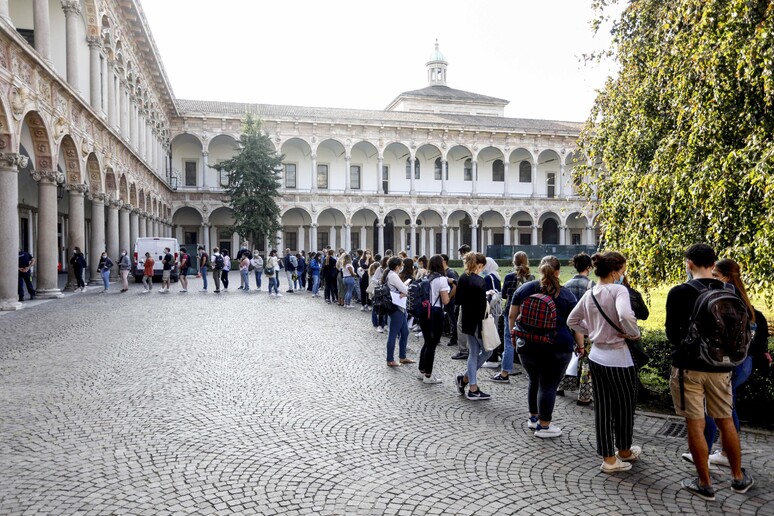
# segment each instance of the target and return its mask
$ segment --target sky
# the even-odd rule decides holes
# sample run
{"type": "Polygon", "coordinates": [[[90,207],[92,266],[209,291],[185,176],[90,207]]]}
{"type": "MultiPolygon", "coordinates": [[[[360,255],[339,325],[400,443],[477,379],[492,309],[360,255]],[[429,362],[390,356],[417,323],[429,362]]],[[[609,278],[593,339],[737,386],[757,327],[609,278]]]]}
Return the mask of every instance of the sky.
{"type": "Polygon", "coordinates": [[[609,27],[594,35],[589,24],[592,19],[591,0],[327,0],[218,0],[140,0],[176,98],[186,99],[382,110],[402,92],[427,87],[426,63],[433,51],[436,38],[448,64],[447,85],[454,88],[509,100],[504,116],[585,122],[596,95],[608,76],[615,74],[615,63],[585,64],[581,55],[609,47],[609,27]]]}

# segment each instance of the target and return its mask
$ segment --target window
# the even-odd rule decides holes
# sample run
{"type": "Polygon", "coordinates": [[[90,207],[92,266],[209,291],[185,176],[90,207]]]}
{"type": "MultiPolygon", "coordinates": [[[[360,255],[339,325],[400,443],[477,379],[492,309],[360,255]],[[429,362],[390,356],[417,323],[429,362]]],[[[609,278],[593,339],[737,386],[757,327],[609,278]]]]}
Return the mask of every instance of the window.
{"type": "Polygon", "coordinates": [[[436,180],[440,180],[442,179],[443,169],[443,165],[441,160],[440,157],[435,160],[434,173],[434,179],[436,180]]]}
{"type": "Polygon", "coordinates": [[[532,244],[531,239],[531,233],[521,233],[519,236],[519,245],[530,245],[532,244]]]}
{"type": "Polygon", "coordinates": [[[185,231],[184,234],[184,244],[187,245],[194,245],[198,244],[198,233],[195,231],[185,231]]]}
{"type": "Polygon", "coordinates": [[[532,165],[527,161],[522,161],[519,166],[519,181],[525,183],[530,183],[532,180],[532,165]]]}
{"type": "Polygon", "coordinates": [[[495,182],[504,182],[504,164],[502,160],[498,159],[493,162],[492,169],[492,180],[495,182]]]}
{"type": "MultiPolygon", "coordinates": [[[[414,158],[415,168],[415,179],[420,179],[420,164],[418,158],[414,158]]],[[[406,161],[406,179],[411,179],[411,161],[409,157],[406,161]]]]}
{"type": "Polygon", "coordinates": [[[571,236],[571,245],[581,245],[581,233],[572,233],[571,236]]]}
{"type": "Polygon", "coordinates": [[[360,244],[360,236],[359,232],[352,232],[350,236],[351,240],[351,244],[350,248],[353,249],[358,249],[361,247],[360,244]]]}
{"type": "Polygon", "coordinates": [[[184,161],[185,186],[197,186],[197,161],[184,161]]]}
{"type": "Polygon", "coordinates": [[[297,232],[293,231],[294,232],[285,232],[284,236],[284,240],[285,248],[288,248],[292,250],[298,250],[297,243],[297,232]]]}
{"type": "Polygon", "coordinates": [[[574,170],[571,174],[573,181],[574,187],[578,188],[582,185],[583,179],[582,175],[579,173],[575,173],[574,170]]]}
{"type": "Polygon", "coordinates": [[[382,174],[382,187],[384,195],[389,193],[389,167],[385,165],[383,165],[382,174]]]}
{"type": "Polygon", "coordinates": [[[329,246],[329,233],[326,231],[318,231],[317,237],[318,243],[317,241],[317,246],[320,250],[329,246]]]}
{"type": "Polygon", "coordinates": [[[467,159],[464,163],[464,178],[463,176],[464,181],[472,181],[472,163],[471,159],[467,159]]]}
{"type": "Polygon", "coordinates": [[[517,226],[522,227],[531,227],[532,223],[531,221],[525,220],[521,220],[517,221],[517,226]]]}
{"type": "Polygon", "coordinates": [[[555,194],[556,186],[555,187],[556,179],[556,174],[550,171],[547,175],[547,198],[554,198],[555,194]]]}
{"type": "Polygon", "coordinates": [[[284,164],[285,176],[285,188],[296,188],[296,164],[284,164]]]}
{"type": "Polygon", "coordinates": [[[350,168],[350,189],[361,189],[361,167],[358,165],[351,165],[350,168]]]}
{"type": "Polygon", "coordinates": [[[317,182],[318,188],[323,189],[328,189],[328,164],[317,164],[317,182]]]}
{"type": "MultiPolygon", "coordinates": [[[[227,170],[220,170],[219,175],[220,173],[220,179],[219,177],[220,185],[223,187],[228,187],[230,182],[229,179],[230,178],[229,173],[227,170]]],[[[215,165],[219,165],[226,161],[228,161],[224,159],[218,159],[215,165]]]]}

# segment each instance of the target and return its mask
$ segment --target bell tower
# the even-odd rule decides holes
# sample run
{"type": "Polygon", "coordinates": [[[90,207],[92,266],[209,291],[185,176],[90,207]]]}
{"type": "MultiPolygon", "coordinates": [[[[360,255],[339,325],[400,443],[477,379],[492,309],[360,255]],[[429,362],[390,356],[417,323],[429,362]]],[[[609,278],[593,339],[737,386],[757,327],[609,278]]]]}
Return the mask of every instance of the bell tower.
{"type": "Polygon", "coordinates": [[[426,65],[428,73],[428,82],[430,86],[441,85],[445,86],[447,81],[447,66],[448,64],[443,54],[440,52],[438,40],[436,38],[435,45],[435,49],[426,65]]]}

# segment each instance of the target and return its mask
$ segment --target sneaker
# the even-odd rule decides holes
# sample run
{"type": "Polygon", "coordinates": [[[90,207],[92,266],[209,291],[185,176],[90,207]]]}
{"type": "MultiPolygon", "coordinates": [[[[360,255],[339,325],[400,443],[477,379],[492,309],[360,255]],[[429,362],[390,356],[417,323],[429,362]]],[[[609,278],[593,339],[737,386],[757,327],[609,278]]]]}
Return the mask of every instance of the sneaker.
{"type": "Polygon", "coordinates": [[[207,289],[201,289],[198,291],[203,292],[207,292],[207,289]]]}
{"type": "Polygon", "coordinates": [[[530,416],[528,419],[528,428],[531,429],[536,429],[538,425],[538,420],[539,420],[537,416],[530,416]]]}
{"type": "Polygon", "coordinates": [[[421,331],[417,331],[419,332],[415,332],[414,335],[417,338],[422,338],[423,335],[421,331]]]}
{"type": "Polygon", "coordinates": [[[289,290],[287,290],[286,293],[291,293],[295,292],[291,289],[289,290]]]}
{"type": "Polygon", "coordinates": [[[421,371],[417,371],[417,376],[416,376],[418,380],[423,381],[425,377],[424,373],[421,371]]]}
{"type": "Polygon", "coordinates": [[[423,380],[422,380],[424,384],[429,384],[427,385],[434,384],[438,384],[442,383],[442,381],[436,377],[432,376],[428,377],[423,375],[424,376],[423,380]]]}
{"type": "Polygon", "coordinates": [[[214,292],[215,293],[220,293],[221,291],[216,289],[214,292]]]}
{"type": "Polygon", "coordinates": [[[493,361],[485,361],[482,366],[482,368],[487,368],[494,369],[499,367],[499,362],[493,361]]]}
{"type": "Polygon", "coordinates": [[[510,379],[508,377],[504,377],[502,376],[498,373],[490,378],[490,381],[497,383],[505,384],[509,384],[510,383],[510,379]]]}
{"type": "Polygon", "coordinates": [[[468,400],[487,400],[491,398],[489,394],[484,393],[480,388],[476,392],[469,390],[468,391],[466,396],[468,400]]]}
{"type": "Polygon", "coordinates": [[[468,356],[468,353],[458,352],[458,353],[452,356],[451,358],[454,360],[467,360],[468,356]]]}
{"type": "Polygon", "coordinates": [[[731,485],[731,489],[736,493],[742,494],[747,492],[754,484],[754,480],[752,476],[746,472],[746,470],[742,467],[743,478],[740,480],[734,479],[731,485]]]}
{"type": "Polygon", "coordinates": [[[555,425],[543,428],[539,423],[536,428],[535,437],[544,438],[553,438],[558,437],[562,435],[562,429],[555,425]]]}
{"type": "Polygon", "coordinates": [[[565,391],[561,389],[559,390],[557,390],[556,393],[557,396],[565,396],[565,391]]]}
{"type": "Polygon", "coordinates": [[[711,464],[723,466],[730,467],[729,459],[721,453],[723,452],[719,450],[709,455],[709,463],[711,464]]]}
{"type": "Polygon", "coordinates": [[[384,333],[384,328],[382,327],[377,327],[377,332],[380,333],[384,333]]]}
{"type": "Polygon", "coordinates": [[[607,473],[613,473],[621,471],[626,471],[632,469],[632,464],[629,462],[622,462],[616,455],[616,460],[614,464],[609,464],[603,461],[603,462],[600,468],[601,471],[607,473]]]}
{"type": "Polygon", "coordinates": [[[634,445],[630,447],[631,455],[627,457],[623,457],[617,452],[616,455],[617,459],[624,462],[634,462],[638,459],[642,452],[642,448],[638,445],[634,445]]]}
{"type": "Polygon", "coordinates": [[[276,294],[275,292],[275,296],[278,297],[283,297],[283,295],[277,292],[276,294]]]}
{"type": "MultiPolygon", "coordinates": [[[[685,461],[694,464],[694,460],[691,453],[689,452],[681,454],[681,458],[685,461]]],[[[712,464],[708,459],[708,468],[710,468],[712,464]]]]}
{"type": "Polygon", "coordinates": [[[141,293],[150,293],[150,290],[146,289],[143,289],[145,290],[141,293]]]}
{"type": "Polygon", "coordinates": [[[465,387],[467,386],[467,382],[464,381],[464,375],[459,373],[456,377],[456,381],[455,381],[457,389],[460,395],[465,395],[465,387]]]}
{"type": "Polygon", "coordinates": [[[187,292],[187,289],[182,289],[178,292],[185,293],[187,292]]]}
{"type": "Polygon", "coordinates": [[[242,289],[245,287],[241,286],[239,287],[238,288],[238,289],[242,289]]]}
{"type": "Polygon", "coordinates": [[[681,486],[693,494],[707,501],[715,501],[715,490],[711,485],[707,486],[702,486],[697,478],[681,480],[681,486]]]}

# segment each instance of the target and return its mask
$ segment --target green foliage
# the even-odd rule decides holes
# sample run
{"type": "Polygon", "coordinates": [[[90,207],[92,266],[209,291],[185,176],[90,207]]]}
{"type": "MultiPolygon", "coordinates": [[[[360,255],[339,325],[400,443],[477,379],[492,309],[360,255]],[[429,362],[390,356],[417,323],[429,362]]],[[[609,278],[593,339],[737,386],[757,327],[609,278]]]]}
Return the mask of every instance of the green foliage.
{"type": "Polygon", "coordinates": [[[279,195],[278,191],[279,185],[278,173],[283,157],[277,155],[267,134],[262,132],[260,121],[248,114],[244,121],[244,132],[240,138],[238,154],[232,158],[213,166],[216,170],[228,172],[229,182],[225,197],[234,214],[235,222],[233,230],[252,242],[262,242],[264,235],[274,235],[281,229],[280,220],[280,211],[275,200],[279,195]]]}
{"type": "MultiPolygon", "coordinates": [[[[682,251],[693,242],[702,241],[714,246],[720,256],[733,258],[741,264],[749,291],[771,297],[774,274],[774,47],[774,3],[767,0],[641,0],[629,3],[613,30],[613,53],[620,65],[619,77],[609,80],[598,96],[580,140],[580,147],[592,164],[578,166],[575,173],[593,179],[584,185],[584,194],[597,203],[605,247],[623,252],[629,258],[629,277],[637,286],[652,287],[684,279],[682,251]]],[[[609,0],[593,0],[602,20],[609,0]]]]}

